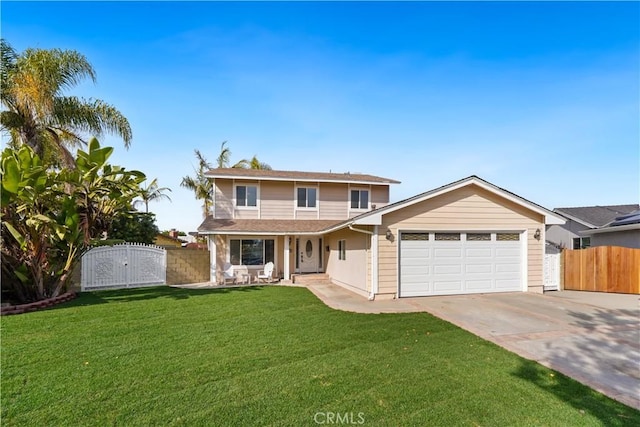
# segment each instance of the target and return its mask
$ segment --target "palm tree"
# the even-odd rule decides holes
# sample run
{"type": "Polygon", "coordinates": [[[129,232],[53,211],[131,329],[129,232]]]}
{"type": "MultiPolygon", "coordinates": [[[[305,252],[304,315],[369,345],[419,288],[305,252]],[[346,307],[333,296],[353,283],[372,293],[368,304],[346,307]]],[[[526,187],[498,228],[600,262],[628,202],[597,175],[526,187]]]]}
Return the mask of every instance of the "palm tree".
{"type": "Polygon", "coordinates": [[[158,181],[156,177],[145,187],[141,187],[141,195],[140,193],[141,200],[134,201],[134,207],[139,204],[144,203],[145,207],[145,212],[148,213],[148,205],[150,201],[156,201],[164,199],[171,201],[170,197],[163,192],[167,191],[171,192],[171,189],[167,187],[158,187],[158,181]]]}
{"type": "Polygon", "coordinates": [[[19,55],[4,39],[0,39],[0,74],[2,81],[0,100],[4,108],[0,115],[0,124],[12,137],[12,145],[17,146],[23,144],[30,146],[36,153],[54,163],[73,167],[73,158],[68,147],[86,145],[83,133],[99,136],[106,132],[120,136],[124,141],[126,148],[130,145],[132,134],[129,122],[116,108],[98,99],[86,99],[62,94],[65,90],[74,87],[87,78],[96,83],[96,73],[84,55],[72,50],[50,49],[27,49],[19,55]]]}
{"type": "Polygon", "coordinates": [[[217,167],[220,168],[228,168],[229,166],[231,152],[229,148],[227,146],[226,148],[227,141],[223,141],[221,145],[221,149],[220,154],[217,159],[217,167]]]}
{"type": "Polygon", "coordinates": [[[199,150],[195,149],[195,154],[198,161],[198,167],[194,169],[196,173],[194,177],[188,176],[184,176],[180,185],[183,187],[193,191],[197,200],[203,200],[203,217],[206,217],[210,214],[213,203],[211,195],[212,191],[212,181],[207,178],[205,174],[208,170],[212,169],[212,165],[206,160],[199,150]]]}
{"type": "MultiPolygon", "coordinates": [[[[259,161],[255,154],[251,160],[243,159],[234,164],[231,168],[255,169],[270,170],[272,169],[271,166],[266,163],[259,161]]],[[[221,146],[221,150],[219,155],[217,159],[217,168],[229,168],[231,152],[229,148],[226,145],[228,141],[224,141],[221,146]]]]}
{"type": "Polygon", "coordinates": [[[271,166],[268,164],[260,161],[255,154],[250,160],[244,159],[240,161],[233,166],[235,168],[253,169],[262,170],[272,170],[271,166]]]}

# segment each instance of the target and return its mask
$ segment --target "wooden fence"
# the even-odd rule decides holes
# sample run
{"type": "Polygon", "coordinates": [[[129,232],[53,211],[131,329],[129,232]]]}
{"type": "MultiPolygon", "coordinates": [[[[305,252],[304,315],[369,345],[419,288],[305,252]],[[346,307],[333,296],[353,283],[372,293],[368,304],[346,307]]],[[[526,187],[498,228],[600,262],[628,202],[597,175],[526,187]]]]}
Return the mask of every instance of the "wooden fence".
{"type": "Polygon", "coordinates": [[[635,294],[640,294],[640,249],[636,249],[611,246],[601,246],[578,250],[564,250],[564,290],[575,290],[618,293],[635,294]]]}

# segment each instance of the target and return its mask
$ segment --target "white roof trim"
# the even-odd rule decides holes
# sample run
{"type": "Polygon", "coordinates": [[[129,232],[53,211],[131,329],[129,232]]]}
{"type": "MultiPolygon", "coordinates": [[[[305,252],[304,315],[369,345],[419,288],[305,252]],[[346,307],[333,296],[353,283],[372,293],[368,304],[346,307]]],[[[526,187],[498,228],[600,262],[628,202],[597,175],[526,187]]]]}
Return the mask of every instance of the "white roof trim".
{"type": "Polygon", "coordinates": [[[594,229],[581,231],[577,234],[584,235],[589,235],[605,233],[621,232],[625,231],[634,230],[640,230],[640,222],[635,224],[631,224],[616,226],[612,226],[594,229]]]}
{"type": "Polygon", "coordinates": [[[547,225],[561,225],[566,223],[566,220],[559,214],[543,208],[491,184],[475,176],[472,176],[465,179],[413,197],[401,202],[384,207],[363,215],[354,219],[353,224],[368,225],[382,225],[382,215],[387,214],[424,201],[461,188],[474,184],[490,192],[500,196],[514,203],[544,216],[544,223],[547,225]]]}
{"type": "Polygon", "coordinates": [[[209,178],[218,179],[252,180],[253,181],[275,181],[298,182],[303,182],[318,183],[322,182],[329,183],[338,183],[368,185],[387,185],[396,184],[396,182],[382,181],[352,180],[329,179],[327,178],[322,179],[302,178],[269,177],[232,176],[212,174],[205,173],[205,177],[209,178]]]}

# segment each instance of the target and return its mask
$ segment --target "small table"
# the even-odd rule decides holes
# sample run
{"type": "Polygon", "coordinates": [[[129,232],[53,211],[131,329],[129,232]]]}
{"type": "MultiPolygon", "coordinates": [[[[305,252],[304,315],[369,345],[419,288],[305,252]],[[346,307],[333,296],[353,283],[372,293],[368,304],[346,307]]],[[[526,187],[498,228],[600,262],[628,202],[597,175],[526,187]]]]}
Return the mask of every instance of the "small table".
{"type": "Polygon", "coordinates": [[[251,284],[251,275],[248,273],[238,273],[236,277],[237,277],[237,280],[243,284],[251,284]]]}

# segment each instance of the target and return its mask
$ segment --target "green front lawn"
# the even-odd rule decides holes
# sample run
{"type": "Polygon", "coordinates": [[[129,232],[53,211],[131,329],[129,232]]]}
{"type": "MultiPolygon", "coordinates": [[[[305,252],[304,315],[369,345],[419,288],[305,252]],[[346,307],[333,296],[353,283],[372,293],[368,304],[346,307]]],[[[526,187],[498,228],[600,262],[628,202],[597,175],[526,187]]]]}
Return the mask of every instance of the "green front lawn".
{"type": "Polygon", "coordinates": [[[82,294],[78,299],[47,311],[1,318],[2,343],[2,425],[116,425],[288,426],[348,423],[366,425],[467,426],[496,426],[640,425],[640,412],[613,401],[562,375],[521,358],[437,318],[422,313],[369,315],[332,311],[304,288],[264,287],[217,290],[189,290],[162,288],[82,294]]]}

